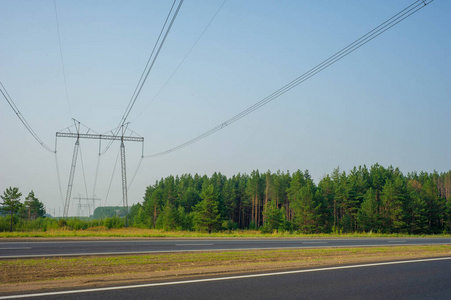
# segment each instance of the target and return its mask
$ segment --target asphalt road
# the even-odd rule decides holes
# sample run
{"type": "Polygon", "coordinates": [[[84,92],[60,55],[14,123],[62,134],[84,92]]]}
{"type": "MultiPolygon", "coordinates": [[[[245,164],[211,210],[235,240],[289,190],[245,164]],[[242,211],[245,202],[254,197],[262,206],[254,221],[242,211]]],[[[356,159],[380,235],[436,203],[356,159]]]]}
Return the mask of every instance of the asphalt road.
{"type": "Polygon", "coordinates": [[[353,239],[220,239],[216,240],[210,239],[195,239],[135,240],[82,241],[46,241],[22,242],[0,241],[0,258],[40,257],[45,256],[66,256],[89,255],[126,254],[193,251],[224,250],[265,249],[310,248],[343,247],[375,246],[414,245],[443,244],[451,244],[451,238],[358,238],[353,239]]]}
{"type": "Polygon", "coordinates": [[[438,261],[429,261],[388,265],[364,266],[344,269],[322,270],[290,274],[230,279],[224,279],[202,282],[189,282],[165,285],[100,291],[93,291],[80,293],[59,295],[44,295],[45,299],[191,299],[341,299],[451,299],[451,259],[438,261]]]}

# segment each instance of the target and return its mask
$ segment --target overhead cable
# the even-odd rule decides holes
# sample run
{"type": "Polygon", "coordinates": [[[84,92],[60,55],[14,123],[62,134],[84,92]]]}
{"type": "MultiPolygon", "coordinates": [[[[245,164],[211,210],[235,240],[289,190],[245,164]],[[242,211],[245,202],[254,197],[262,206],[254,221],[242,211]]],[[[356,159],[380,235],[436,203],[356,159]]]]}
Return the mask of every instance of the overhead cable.
{"type": "Polygon", "coordinates": [[[64,82],[66,98],[68,105],[68,109],[70,117],[72,118],[71,106],[70,104],[68,92],[66,76],[62,49],[60,33],[59,22],[58,18],[57,9],[56,0],[54,0],[54,8],[56,21],[57,27],[58,38],[60,54],[64,82]]]}
{"type": "Polygon", "coordinates": [[[56,169],[58,182],[59,187],[60,195],[63,207],[64,207],[65,203],[64,204],[64,199],[62,189],[61,182],[61,178],[59,170],[59,167],[57,154],[56,150],[54,154],[55,156],[56,169]]]}
{"type": "Polygon", "coordinates": [[[203,36],[213,21],[219,13],[222,8],[227,1],[228,0],[224,0],[213,16],[208,23],[189,50],[180,62],[176,68],[160,89],[151,100],[144,109],[140,111],[140,112],[132,122],[134,122],[145,112],[161,93],[165,88],[182,65],[190,54],[194,48],[203,36]]]}
{"type": "Polygon", "coordinates": [[[164,151],[149,155],[144,157],[146,158],[162,156],[186,147],[205,138],[237,121],[251,113],[287,92],[343,58],[391,28],[411,15],[423,8],[434,0],[418,0],[413,3],[363,36],[328,58],[316,66],[300,76],[296,78],[284,86],[238,114],[196,137],[182,144],[164,151]]]}
{"type": "Polygon", "coordinates": [[[88,192],[86,180],[85,170],[84,165],[82,152],[81,147],[81,145],[80,144],[79,150],[80,154],[80,158],[81,162],[82,170],[83,177],[85,190],[86,198],[88,198],[89,197],[88,192]]]}
{"type": "Polygon", "coordinates": [[[114,175],[116,168],[117,164],[120,154],[120,149],[119,149],[116,159],[113,169],[112,174],[109,185],[105,199],[104,204],[104,206],[106,206],[106,202],[107,202],[111,187],[114,176],[114,175]]]}
{"type": "MultiPolygon", "coordinates": [[[[96,173],[95,173],[93,189],[92,194],[93,199],[95,196],[96,187],[98,175],[99,171],[100,161],[101,156],[99,152],[98,157],[96,169],[96,173]]],[[[101,141],[102,140],[98,141],[101,142],[101,141]]]]}
{"type": "Polygon", "coordinates": [[[132,185],[137,174],[139,169],[140,169],[141,164],[143,160],[143,157],[141,157],[141,159],[139,161],[138,165],[130,182],[128,186],[129,191],[131,186],[132,185]]]}
{"type": "Polygon", "coordinates": [[[6,89],[0,81],[0,87],[1,85],[0,91],[3,96],[16,114],[19,119],[23,124],[29,132],[42,147],[48,151],[53,153],[54,151],[43,142],[35,132],[31,126],[29,124],[24,117],[20,112],[16,105],[6,90],[6,89]]]}
{"type": "MultiPolygon", "coordinates": [[[[140,93],[150,73],[169,33],[177,16],[182,5],[184,0],[180,0],[179,4],[175,10],[168,25],[168,20],[169,20],[177,0],[174,0],[168,15],[162,28],[159,36],[150,55],[140,79],[130,100],[121,120],[117,129],[114,135],[118,135],[122,126],[126,123],[128,116],[133,108],[140,93]]],[[[108,150],[112,143],[112,140],[107,146],[102,153],[103,154],[108,150]]]]}

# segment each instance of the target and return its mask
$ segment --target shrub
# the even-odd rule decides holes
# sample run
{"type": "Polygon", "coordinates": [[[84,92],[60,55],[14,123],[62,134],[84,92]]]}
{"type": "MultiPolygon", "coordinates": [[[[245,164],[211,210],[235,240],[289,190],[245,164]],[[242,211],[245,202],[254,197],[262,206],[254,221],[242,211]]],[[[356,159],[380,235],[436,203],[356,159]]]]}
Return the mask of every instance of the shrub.
{"type": "Polygon", "coordinates": [[[66,219],[60,219],[58,222],[58,227],[61,228],[67,227],[68,224],[67,223],[66,219]]]}

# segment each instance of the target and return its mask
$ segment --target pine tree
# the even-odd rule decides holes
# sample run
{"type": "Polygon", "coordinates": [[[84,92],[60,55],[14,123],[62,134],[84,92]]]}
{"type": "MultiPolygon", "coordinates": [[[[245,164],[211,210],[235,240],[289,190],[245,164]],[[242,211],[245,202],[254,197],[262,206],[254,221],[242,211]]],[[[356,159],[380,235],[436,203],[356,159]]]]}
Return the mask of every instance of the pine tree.
{"type": "Polygon", "coordinates": [[[315,189],[313,182],[309,181],[306,185],[301,188],[295,200],[290,203],[292,207],[294,212],[294,223],[296,227],[300,230],[305,233],[312,233],[319,230],[319,226],[321,214],[320,212],[321,204],[316,197],[320,194],[316,194],[315,189]]]}
{"type": "Polygon", "coordinates": [[[322,209],[323,218],[324,222],[324,228],[326,231],[330,231],[334,225],[334,204],[335,196],[334,192],[335,192],[334,184],[330,176],[326,174],[326,176],[322,178],[318,185],[318,191],[320,192],[323,204],[322,209]]]}
{"type": "Polygon", "coordinates": [[[179,216],[178,211],[175,206],[174,206],[170,200],[168,200],[164,206],[162,211],[160,217],[159,223],[160,227],[166,231],[169,231],[178,229],[182,227],[179,223],[179,216]]]}
{"type": "Polygon", "coordinates": [[[391,180],[387,181],[383,188],[381,196],[382,217],[383,227],[385,231],[390,232],[398,232],[403,229],[406,225],[404,221],[404,200],[406,195],[405,190],[405,185],[401,177],[397,177],[394,181],[391,180]]]}
{"type": "Polygon", "coordinates": [[[263,196],[263,184],[262,179],[258,170],[252,172],[247,183],[246,189],[246,193],[252,202],[252,209],[251,222],[258,228],[261,224],[261,207],[263,196]]]}
{"type": "Polygon", "coordinates": [[[17,187],[12,188],[11,186],[4,191],[4,195],[0,196],[3,200],[2,207],[2,211],[5,213],[10,215],[10,230],[12,233],[13,225],[13,217],[19,210],[21,206],[20,199],[22,195],[19,191],[17,187]]]}
{"type": "Polygon", "coordinates": [[[443,230],[444,220],[444,215],[446,211],[446,204],[445,200],[440,198],[438,192],[437,185],[433,182],[432,178],[427,178],[424,182],[422,189],[422,195],[427,205],[428,214],[429,230],[434,233],[438,233],[443,230]]]}
{"type": "Polygon", "coordinates": [[[38,218],[40,217],[44,217],[45,213],[44,204],[38,200],[35,196],[34,191],[31,191],[27,197],[25,199],[24,205],[22,206],[21,211],[23,210],[23,214],[22,212],[19,213],[29,220],[33,220],[38,218]]]}
{"type": "Polygon", "coordinates": [[[202,231],[206,231],[210,233],[219,229],[221,225],[221,216],[219,212],[219,204],[218,200],[219,195],[215,190],[213,185],[211,184],[204,187],[200,195],[203,200],[197,204],[194,208],[195,215],[194,216],[194,225],[197,230],[202,231]]]}
{"type": "Polygon", "coordinates": [[[271,232],[275,230],[278,230],[282,224],[283,220],[283,213],[278,207],[275,201],[274,200],[266,203],[265,208],[263,213],[265,218],[265,222],[264,227],[267,231],[271,232]]]}
{"type": "Polygon", "coordinates": [[[146,195],[143,204],[143,206],[145,213],[148,217],[146,222],[150,228],[156,228],[156,224],[162,208],[163,204],[164,204],[163,191],[161,187],[154,188],[148,187],[146,191],[146,195]]]}
{"type": "Polygon", "coordinates": [[[375,230],[379,229],[379,215],[378,213],[379,209],[379,205],[376,198],[376,193],[371,187],[366,193],[362,204],[357,214],[357,219],[360,229],[367,231],[375,230]]]}

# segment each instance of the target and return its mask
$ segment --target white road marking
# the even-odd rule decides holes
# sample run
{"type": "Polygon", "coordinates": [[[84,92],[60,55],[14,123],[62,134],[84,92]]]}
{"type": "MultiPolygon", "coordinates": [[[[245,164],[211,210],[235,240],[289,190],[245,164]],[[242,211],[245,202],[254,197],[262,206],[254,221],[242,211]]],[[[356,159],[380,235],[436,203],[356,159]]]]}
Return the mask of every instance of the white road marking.
{"type": "Polygon", "coordinates": [[[212,246],[215,244],[175,244],[175,246],[212,246]]]}
{"type": "Polygon", "coordinates": [[[28,250],[33,248],[31,247],[12,247],[8,248],[0,248],[0,250],[28,250]]]}
{"type": "Polygon", "coordinates": [[[386,242],[393,243],[405,243],[408,241],[404,240],[396,240],[394,241],[388,241],[386,242]]]}
{"type": "Polygon", "coordinates": [[[172,285],[185,284],[208,282],[239,279],[273,276],[294,274],[316,272],[334,270],[368,267],[391,265],[412,263],[436,261],[447,260],[451,260],[451,257],[446,257],[442,258],[438,258],[422,259],[401,261],[387,262],[365,264],[345,266],[330,267],[313,269],[300,270],[280,272],[256,274],[235,276],[203,279],[181,281],[157,283],[123,286],[77,290],[29,294],[5,296],[0,297],[0,299],[15,299],[29,297],[39,297],[59,295],[76,294],[94,292],[109,291],[127,289],[141,288],[172,285]]]}
{"type": "Polygon", "coordinates": [[[302,242],[302,244],[326,244],[329,242],[302,242]]]}

